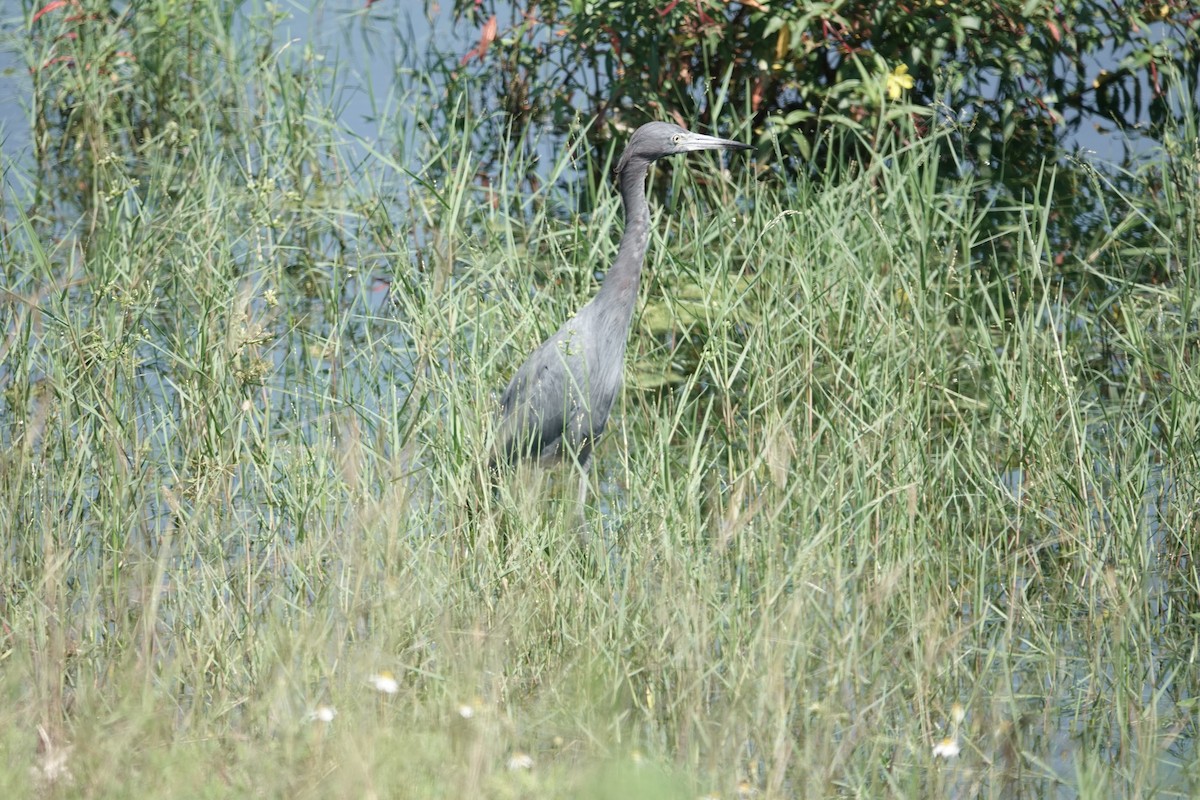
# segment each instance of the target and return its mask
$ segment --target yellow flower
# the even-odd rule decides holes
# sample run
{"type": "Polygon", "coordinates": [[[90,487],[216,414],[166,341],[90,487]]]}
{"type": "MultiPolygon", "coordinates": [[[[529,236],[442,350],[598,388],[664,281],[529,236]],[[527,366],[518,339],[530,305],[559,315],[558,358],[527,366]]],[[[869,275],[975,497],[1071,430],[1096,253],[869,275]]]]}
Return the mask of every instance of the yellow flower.
{"type": "Polygon", "coordinates": [[[901,64],[887,75],[887,92],[889,99],[894,101],[899,99],[904,91],[913,88],[914,84],[914,80],[912,76],[908,74],[908,69],[907,65],[901,64]]]}

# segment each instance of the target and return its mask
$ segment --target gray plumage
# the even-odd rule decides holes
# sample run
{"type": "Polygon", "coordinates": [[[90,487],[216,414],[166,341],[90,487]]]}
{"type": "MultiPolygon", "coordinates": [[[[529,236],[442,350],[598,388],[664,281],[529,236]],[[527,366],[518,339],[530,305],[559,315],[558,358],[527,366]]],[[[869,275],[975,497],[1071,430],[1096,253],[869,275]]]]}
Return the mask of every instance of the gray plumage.
{"type": "Polygon", "coordinates": [[[692,133],[671,123],[651,122],[635,130],[615,169],[625,212],[625,226],[618,253],[596,296],[536,349],[514,375],[501,397],[492,467],[527,459],[548,462],[574,458],[586,471],[594,443],[604,429],[621,386],[624,356],[649,236],[650,217],[645,195],[645,181],[650,163],[668,155],[706,149],[749,149],[748,144],[692,133]]]}

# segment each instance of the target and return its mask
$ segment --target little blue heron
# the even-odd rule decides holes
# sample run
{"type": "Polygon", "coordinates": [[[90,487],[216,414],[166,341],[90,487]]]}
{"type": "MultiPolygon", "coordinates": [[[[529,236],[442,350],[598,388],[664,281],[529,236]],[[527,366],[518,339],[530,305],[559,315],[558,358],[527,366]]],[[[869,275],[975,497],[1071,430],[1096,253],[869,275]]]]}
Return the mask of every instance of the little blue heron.
{"type": "Polygon", "coordinates": [[[616,258],[595,297],[531,353],[503,392],[497,422],[496,445],[491,458],[491,468],[526,460],[546,463],[573,458],[581,467],[580,499],[586,494],[586,475],[595,441],[603,431],[621,385],[624,356],[650,231],[650,217],[644,189],[648,170],[652,161],[671,155],[706,149],[750,149],[749,144],[693,133],[670,123],[650,122],[635,130],[615,169],[624,207],[625,226],[616,258]]]}

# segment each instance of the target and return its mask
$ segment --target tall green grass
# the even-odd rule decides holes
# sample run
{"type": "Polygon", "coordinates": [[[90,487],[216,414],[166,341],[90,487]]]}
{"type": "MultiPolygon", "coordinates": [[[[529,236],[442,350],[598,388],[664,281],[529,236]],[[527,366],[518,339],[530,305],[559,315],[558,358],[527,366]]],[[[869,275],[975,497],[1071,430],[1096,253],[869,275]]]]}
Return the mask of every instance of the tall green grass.
{"type": "MultiPolygon", "coordinates": [[[[1192,796],[1200,782],[1195,747],[1198,468],[1196,150],[1164,155],[1178,179],[1145,196],[1113,191],[1110,239],[1068,259],[1101,293],[1074,292],[1047,232],[1053,209],[1033,198],[1002,209],[1010,224],[997,235],[972,185],[947,183],[933,143],[919,140],[820,187],[698,157],[655,173],[655,232],[630,345],[629,386],[598,452],[581,540],[570,471],[515,479],[492,496],[482,464],[498,390],[525,354],[592,293],[620,235],[620,202],[583,150],[567,149],[536,183],[522,155],[482,183],[470,144],[475,120],[427,139],[355,144],[320,105],[314,64],[271,46],[267,27],[206,27],[209,45],[169,28],[147,48],[184,43],[209,77],[192,104],[141,139],[101,103],[93,109],[114,157],[63,149],[73,198],[44,169],[33,197],[6,197],[0,356],[0,540],[4,546],[0,792],[6,795],[579,797],[1192,796]],[[1169,277],[1156,284],[1129,279],[1149,264],[1169,277]],[[946,737],[962,748],[953,760],[932,755],[946,737]]],[[[397,111],[416,114],[430,89],[416,84],[397,111]]],[[[141,65],[151,32],[123,39],[141,65]]]]}

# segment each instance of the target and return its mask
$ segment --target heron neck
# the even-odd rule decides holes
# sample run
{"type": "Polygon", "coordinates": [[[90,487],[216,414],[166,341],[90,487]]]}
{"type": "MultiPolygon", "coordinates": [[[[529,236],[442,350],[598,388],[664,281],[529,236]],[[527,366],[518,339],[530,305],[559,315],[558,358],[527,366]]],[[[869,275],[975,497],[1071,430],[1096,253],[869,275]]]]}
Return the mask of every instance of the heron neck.
{"type": "Polygon", "coordinates": [[[645,185],[649,162],[629,162],[620,174],[619,183],[624,208],[625,224],[616,259],[603,281],[597,300],[602,296],[611,301],[619,302],[627,310],[626,323],[631,316],[639,288],[640,276],[648,243],[650,221],[645,192],[645,185]]]}

